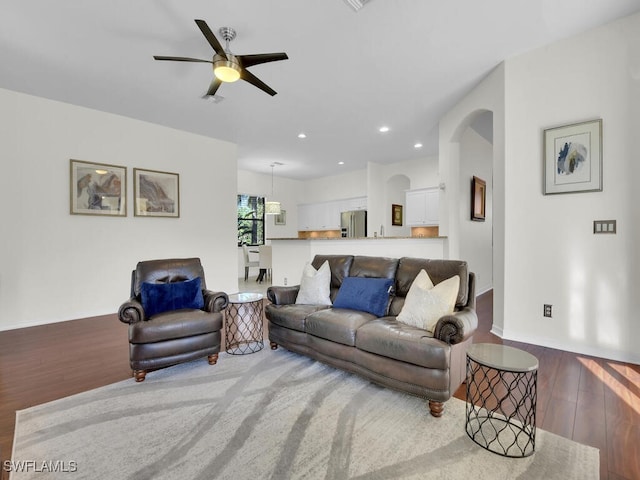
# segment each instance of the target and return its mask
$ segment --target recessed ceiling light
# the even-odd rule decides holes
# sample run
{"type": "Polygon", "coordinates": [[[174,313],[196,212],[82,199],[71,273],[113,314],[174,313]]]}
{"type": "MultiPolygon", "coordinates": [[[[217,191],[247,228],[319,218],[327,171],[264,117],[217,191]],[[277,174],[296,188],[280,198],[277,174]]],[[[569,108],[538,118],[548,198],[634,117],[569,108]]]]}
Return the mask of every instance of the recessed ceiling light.
{"type": "Polygon", "coordinates": [[[383,126],[379,128],[379,132],[384,133],[385,133],[389,131],[389,127],[387,126],[383,126]]]}
{"type": "Polygon", "coordinates": [[[414,146],[414,148],[418,149],[423,147],[423,144],[421,143],[415,143],[414,146]]]}
{"type": "Polygon", "coordinates": [[[340,165],[344,165],[345,162],[343,161],[339,161],[338,164],[340,165]]]}
{"type": "Polygon", "coordinates": [[[306,134],[301,132],[301,133],[298,134],[298,138],[303,139],[307,137],[307,135],[306,134]]]}

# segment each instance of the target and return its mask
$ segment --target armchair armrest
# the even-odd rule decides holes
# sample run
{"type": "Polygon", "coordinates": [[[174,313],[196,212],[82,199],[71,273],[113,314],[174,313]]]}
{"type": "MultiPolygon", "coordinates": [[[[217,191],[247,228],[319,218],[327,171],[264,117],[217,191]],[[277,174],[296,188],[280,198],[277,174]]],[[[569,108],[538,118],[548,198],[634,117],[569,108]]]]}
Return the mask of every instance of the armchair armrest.
{"type": "Polygon", "coordinates": [[[204,304],[204,310],[210,312],[218,312],[223,311],[227,307],[229,302],[228,295],[224,292],[215,292],[208,290],[203,290],[204,304]]]}
{"type": "Polygon", "coordinates": [[[269,301],[275,305],[281,305],[294,304],[296,300],[299,291],[300,285],[295,285],[293,286],[272,286],[267,289],[267,297],[269,301]]]}
{"type": "Polygon", "coordinates": [[[140,302],[134,296],[121,305],[118,312],[118,317],[121,322],[129,324],[132,324],[140,321],[144,321],[146,318],[143,307],[140,302]]]}
{"type": "Polygon", "coordinates": [[[477,315],[474,309],[467,307],[450,315],[445,315],[439,319],[434,330],[434,337],[451,345],[463,342],[475,333],[478,322],[477,315]]]}

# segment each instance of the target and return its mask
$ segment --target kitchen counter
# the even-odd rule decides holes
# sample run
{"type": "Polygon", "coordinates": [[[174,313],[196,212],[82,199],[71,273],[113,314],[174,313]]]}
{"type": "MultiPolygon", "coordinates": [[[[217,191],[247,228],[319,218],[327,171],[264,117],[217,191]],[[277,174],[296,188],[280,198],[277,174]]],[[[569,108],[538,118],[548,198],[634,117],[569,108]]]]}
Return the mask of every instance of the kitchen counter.
{"type": "Polygon", "coordinates": [[[409,257],[443,259],[447,248],[447,237],[338,237],[302,238],[295,237],[291,238],[269,238],[272,246],[273,285],[295,285],[299,283],[305,264],[311,261],[316,254],[329,255],[354,255],[381,256],[394,258],[409,257]]]}
{"type": "Polygon", "coordinates": [[[384,240],[407,239],[421,240],[438,239],[446,239],[446,236],[429,237],[407,236],[386,236],[382,237],[317,237],[309,238],[289,237],[273,238],[267,239],[271,241],[284,240],[304,241],[327,240],[335,241],[338,240],[384,240]]]}

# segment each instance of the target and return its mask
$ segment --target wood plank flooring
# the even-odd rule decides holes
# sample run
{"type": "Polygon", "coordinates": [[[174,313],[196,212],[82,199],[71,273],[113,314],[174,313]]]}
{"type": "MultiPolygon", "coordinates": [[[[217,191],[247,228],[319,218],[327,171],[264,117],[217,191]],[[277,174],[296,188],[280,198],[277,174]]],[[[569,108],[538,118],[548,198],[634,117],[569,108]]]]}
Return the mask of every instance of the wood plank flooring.
{"type": "MultiPolygon", "coordinates": [[[[640,366],[591,357],[528,344],[504,341],[490,333],[493,307],[492,292],[478,297],[477,307],[479,327],[474,342],[502,343],[528,351],[539,358],[537,421],[539,428],[600,449],[600,479],[605,480],[640,480],[640,366]]],[[[10,331],[0,332],[0,461],[10,459],[15,425],[15,411],[129,378],[127,326],[119,322],[115,314],[10,331]]],[[[464,386],[454,395],[464,400],[464,386]]],[[[0,479],[8,480],[8,473],[2,469],[0,479]]]]}

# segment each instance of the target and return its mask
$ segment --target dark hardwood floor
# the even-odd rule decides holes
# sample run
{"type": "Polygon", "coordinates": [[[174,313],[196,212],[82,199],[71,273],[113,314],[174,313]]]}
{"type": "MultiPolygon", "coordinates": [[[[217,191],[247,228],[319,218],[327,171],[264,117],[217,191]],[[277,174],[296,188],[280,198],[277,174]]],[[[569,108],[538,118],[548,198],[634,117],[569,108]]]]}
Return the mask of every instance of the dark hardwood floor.
{"type": "MultiPolygon", "coordinates": [[[[537,421],[538,427],[556,434],[600,449],[600,478],[604,480],[640,480],[640,366],[598,358],[527,344],[503,341],[491,333],[493,303],[492,292],[478,297],[479,328],[474,338],[475,342],[503,343],[526,350],[539,358],[537,421]]],[[[127,326],[119,322],[115,314],[22,329],[0,332],[0,460],[10,459],[15,425],[15,411],[129,378],[127,326]]],[[[464,400],[464,386],[454,395],[464,400]]],[[[0,479],[7,479],[9,474],[3,469],[0,479]]]]}

